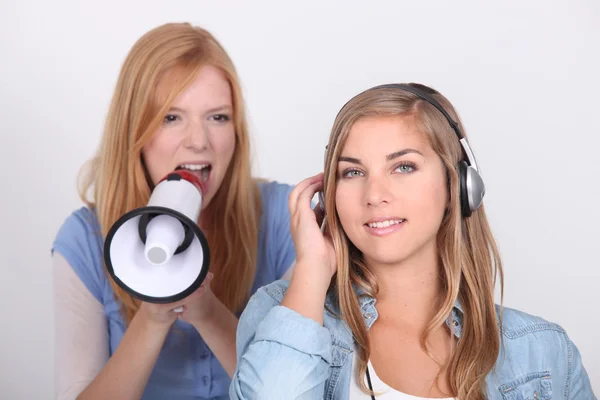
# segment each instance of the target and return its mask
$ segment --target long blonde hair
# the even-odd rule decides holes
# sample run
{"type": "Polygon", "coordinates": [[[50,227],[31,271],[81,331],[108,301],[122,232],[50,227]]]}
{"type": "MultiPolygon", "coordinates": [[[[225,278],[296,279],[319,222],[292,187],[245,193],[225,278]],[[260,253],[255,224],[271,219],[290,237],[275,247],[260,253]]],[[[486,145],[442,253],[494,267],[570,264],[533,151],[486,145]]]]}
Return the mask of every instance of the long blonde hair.
{"type": "MultiPolygon", "coordinates": [[[[211,255],[211,266],[214,276],[211,286],[217,297],[233,312],[238,311],[248,298],[255,275],[260,215],[260,199],[257,185],[251,175],[250,145],[244,103],[237,73],[231,60],[217,40],[207,30],[184,23],[169,23],[150,30],[135,43],[123,64],[109,109],[100,146],[96,156],[81,169],[80,197],[91,208],[95,208],[104,238],[115,221],[124,213],[147,204],[153,187],[142,159],[142,149],[160,125],[172,102],[195,78],[201,68],[208,65],[218,68],[230,82],[233,100],[233,120],[235,128],[236,146],[234,154],[221,186],[203,214],[209,216],[206,228],[211,255]],[[88,195],[93,188],[92,200],[88,195]],[[169,79],[168,85],[163,84],[165,79],[169,79]]],[[[125,292],[110,279],[115,296],[120,300],[126,321],[131,321],[141,303],[125,292]]]]}
{"type": "MultiPolygon", "coordinates": [[[[440,264],[440,275],[445,293],[439,310],[428,324],[421,338],[421,347],[433,358],[427,340],[429,335],[446,321],[458,299],[462,306],[464,314],[461,340],[441,370],[447,374],[453,395],[463,399],[485,399],[485,378],[495,364],[500,349],[500,338],[494,299],[494,288],[498,274],[503,294],[503,274],[500,256],[487,219],[483,205],[468,218],[461,216],[458,164],[463,158],[461,147],[455,133],[443,115],[430,104],[409,92],[393,88],[379,88],[361,93],[348,102],[342,109],[335,120],[329,140],[324,172],[325,209],[335,210],[335,197],[337,181],[337,166],[340,155],[353,124],[361,118],[369,116],[400,116],[412,119],[427,138],[433,149],[441,159],[447,173],[449,194],[447,209],[437,236],[440,264]]],[[[361,288],[367,295],[375,297],[378,291],[378,285],[374,276],[365,265],[357,248],[350,242],[343,229],[336,211],[327,215],[327,220],[336,252],[338,269],[330,288],[336,295],[341,316],[349,326],[356,341],[358,361],[357,378],[364,393],[371,393],[364,383],[365,372],[370,354],[370,346],[367,329],[359,307],[358,297],[353,286],[361,288]]],[[[447,99],[437,92],[422,85],[417,85],[440,103],[464,133],[464,129],[454,108],[447,99]]]]}

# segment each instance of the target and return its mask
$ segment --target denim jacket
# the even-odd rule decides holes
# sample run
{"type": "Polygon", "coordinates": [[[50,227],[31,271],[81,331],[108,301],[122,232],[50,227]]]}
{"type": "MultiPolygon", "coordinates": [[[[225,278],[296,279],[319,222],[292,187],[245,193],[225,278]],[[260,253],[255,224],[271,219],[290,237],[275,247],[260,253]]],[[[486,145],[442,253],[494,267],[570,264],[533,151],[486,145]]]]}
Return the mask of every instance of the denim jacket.
{"type": "MultiPolygon", "coordinates": [[[[344,321],[325,310],[323,326],[287,308],[279,305],[288,287],[289,281],[277,281],[260,289],[250,300],[239,321],[237,337],[237,367],[230,389],[230,399],[290,400],[295,399],[348,399],[349,395],[354,343],[351,331],[344,321]]],[[[495,367],[486,378],[488,400],[541,400],[545,399],[564,400],[597,400],[592,391],[589,378],[583,366],[579,351],[559,325],[544,320],[509,308],[504,308],[502,316],[502,344],[495,367]]],[[[371,327],[378,317],[374,298],[361,297],[360,306],[367,328],[371,327]]],[[[463,313],[458,303],[446,322],[459,341],[461,336],[463,313]]],[[[329,294],[326,301],[326,310],[336,310],[334,299],[329,294]]]]}

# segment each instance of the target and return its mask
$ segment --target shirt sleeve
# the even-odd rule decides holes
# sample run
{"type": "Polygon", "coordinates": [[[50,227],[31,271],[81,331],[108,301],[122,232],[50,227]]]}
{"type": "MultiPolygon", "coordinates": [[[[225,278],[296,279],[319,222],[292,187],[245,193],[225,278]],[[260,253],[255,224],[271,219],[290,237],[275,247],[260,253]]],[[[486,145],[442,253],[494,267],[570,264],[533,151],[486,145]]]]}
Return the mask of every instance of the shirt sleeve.
{"type": "Polygon", "coordinates": [[[92,381],[109,359],[109,341],[107,323],[102,304],[95,298],[74,271],[71,266],[59,251],[55,251],[52,256],[53,270],[53,292],[55,335],[55,399],[60,400],[68,400],[75,399],[92,381]]]}
{"type": "Polygon", "coordinates": [[[230,388],[230,399],[308,399],[323,398],[326,381],[329,377],[329,370],[331,363],[331,336],[328,330],[313,320],[302,316],[291,309],[281,306],[268,292],[270,285],[260,289],[250,300],[239,321],[237,340],[237,366],[230,388]]]}
{"type": "Polygon", "coordinates": [[[565,392],[568,393],[567,399],[584,399],[597,400],[596,396],[594,395],[589,377],[586,370],[583,365],[581,355],[576,345],[565,335],[567,342],[567,357],[568,361],[567,364],[569,369],[567,375],[566,388],[565,392]]]}

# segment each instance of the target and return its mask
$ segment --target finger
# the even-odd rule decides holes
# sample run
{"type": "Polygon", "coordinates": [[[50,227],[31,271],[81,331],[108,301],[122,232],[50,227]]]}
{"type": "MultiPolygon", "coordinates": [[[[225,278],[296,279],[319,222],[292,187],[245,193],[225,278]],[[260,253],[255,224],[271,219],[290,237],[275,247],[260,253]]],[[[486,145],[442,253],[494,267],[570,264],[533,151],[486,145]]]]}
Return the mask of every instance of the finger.
{"type": "Polygon", "coordinates": [[[298,193],[296,200],[295,207],[292,209],[290,209],[291,215],[295,217],[296,219],[299,218],[300,213],[311,210],[311,203],[314,196],[318,191],[322,190],[323,186],[323,182],[322,179],[316,181],[305,187],[302,191],[298,193]]]}
{"type": "Polygon", "coordinates": [[[312,181],[316,177],[312,176],[303,180],[300,182],[293,188],[288,197],[288,207],[290,211],[295,210],[297,199],[300,192],[305,188],[310,185],[312,181]]]}
{"type": "Polygon", "coordinates": [[[296,185],[290,193],[288,199],[288,207],[291,213],[296,210],[297,202],[300,195],[304,190],[315,182],[322,181],[323,177],[323,172],[313,176],[305,179],[296,185]]]}
{"type": "Polygon", "coordinates": [[[323,181],[321,180],[310,185],[306,188],[299,194],[296,206],[296,214],[304,213],[306,211],[312,210],[311,207],[312,199],[317,192],[323,190],[323,181]]]}

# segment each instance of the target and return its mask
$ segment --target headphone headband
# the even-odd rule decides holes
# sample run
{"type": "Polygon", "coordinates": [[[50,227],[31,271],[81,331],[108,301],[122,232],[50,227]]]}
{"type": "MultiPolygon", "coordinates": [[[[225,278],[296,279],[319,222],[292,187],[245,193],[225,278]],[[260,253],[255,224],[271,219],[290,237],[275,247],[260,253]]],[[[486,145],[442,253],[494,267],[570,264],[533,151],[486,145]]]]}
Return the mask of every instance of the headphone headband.
{"type": "MultiPolygon", "coordinates": [[[[376,86],[368,90],[368,91],[387,88],[400,89],[411,93],[421,98],[429,103],[441,112],[448,121],[451,126],[456,134],[459,140],[464,138],[464,137],[459,127],[457,122],[453,120],[450,116],[437,100],[424,90],[410,84],[385,84],[383,85],[376,86]]],[[[433,92],[433,94],[437,92],[433,92]]]]}

